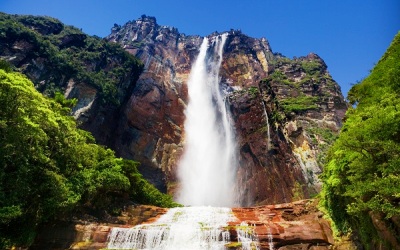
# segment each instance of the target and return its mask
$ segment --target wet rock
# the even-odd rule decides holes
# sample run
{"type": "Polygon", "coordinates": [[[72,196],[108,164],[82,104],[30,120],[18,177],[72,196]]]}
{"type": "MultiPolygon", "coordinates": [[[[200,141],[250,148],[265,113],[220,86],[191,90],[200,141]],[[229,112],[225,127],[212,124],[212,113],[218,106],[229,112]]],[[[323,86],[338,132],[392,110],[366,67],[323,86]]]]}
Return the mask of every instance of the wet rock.
{"type": "MultiPolygon", "coordinates": [[[[320,250],[331,249],[335,243],[332,235],[332,231],[327,221],[321,217],[321,213],[316,208],[316,200],[302,200],[297,202],[281,204],[242,208],[233,208],[233,213],[237,220],[229,222],[228,227],[232,244],[229,244],[229,249],[240,249],[240,244],[237,243],[237,236],[236,227],[243,227],[240,223],[245,222],[258,239],[260,249],[270,249],[271,244],[274,249],[309,249],[320,250]]],[[[107,247],[107,236],[113,227],[131,227],[137,224],[153,222],[168,210],[150,206],[129,206],[121,215],[126,218],[122,224],[115,224],[105,223],[100,221],[96,223],[91,222],[79,221],[79,223],[70,223],[68,227],[59,223],[56,226],[52,226],[44,227],[36,240],[32,249],[101,249],[107,247]]]]}

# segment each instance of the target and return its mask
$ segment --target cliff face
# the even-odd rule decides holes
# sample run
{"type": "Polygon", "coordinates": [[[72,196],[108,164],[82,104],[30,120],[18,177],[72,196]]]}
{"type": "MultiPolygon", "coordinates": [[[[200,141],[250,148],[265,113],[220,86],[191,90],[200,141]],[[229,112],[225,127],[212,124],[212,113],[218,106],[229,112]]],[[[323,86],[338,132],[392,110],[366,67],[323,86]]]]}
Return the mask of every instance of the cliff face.
{"type": "MultiPolygon", "coordinates": [[[[129,22],[123,26],[115,25],[107,39],[120,44],[129,52],[141,59],[146,67],[141,75],[125,109],[124,114],[125,122],[119,127],[114,146],[122,157],[137,159],[142,163],[141,169],[147,178],[159,184],[160,174],[152,176],[160,168],[165,176],[165,180],[172,192],[176,185],[176,167],[183,150],[183,136],[184,110],[187,103],[187,88],[186,84],[192,64],[196,57],[203,38],[196,36],[188,36],[179,33],[177,29],[157,24],[155,18],[144,16],[136,21],[129,22]]],[[[267,58],[273,57],[267,41],[250,38],[237,31],[231,31],[225,46],[224,58],[221,72],[222,84],[225,88],[236,86],[253,86],[267,75],[268,65],[267,58]]]]}
{"type": "MultiPolygon", "coordinates": [[[[66,97],[79,99],[72,113],[81,123],[81,127],[92,132],[98,142],[114,149],[120,157],[141,161],[140,172],[162,191],[173,193],[179,184],[176,175],[176,168],[184,147],[184,112],[187,102],[187,80],[203,38],[179,33],[177,29],[157,24],[155,18],[143,16],[122,26],[115,25],[107,38],[112,44],[98,38],[87,36],[75,28],[67,26],[54,19],[28,16],[16,16],[0,14],[0,56],[11,63],[31,79],[39,90],[51,96],[56,91],[63,91],[66,97]],[[133,57],[125,53],[123,49],[141,60],[143,66],[133,57]]],[[[267,40],[251,38],[236,30],[230,30],[224,48],[223,59],[220,71],[221,87],[227,94],[227,103],[231,112],[237,139],[239,164],[238,179],[242,204],[247,205],[284,202],[307,197],[318,191],[319,185],[317,177],[324,159],[324,153],[338,131],[347,106],[337,84],[331,77],[323,60],[314,54],[294,59],[289,59],[273,53],[267,40]]],[[[210,34],[210,39],[217,34],[210,34]]]]}
{"type": "Polygon", "coordinates": [[[249,203],[253,200],[259,203],[269,203],[308,197],[319,191],[320,183],[318,179],[328,146],[333,142],[341,126],[341,122],[347,108],[339,87],[332,79],[323,60],[314,54],[291,60],[278,54],[273,57],[269,63],[270,69],[266,78],[253,86],[232,93],[229,97],[237,131],[241,159],[240,163],[239,176],[242,177],[240,186],[244,187],[245,197],[250,197],[249,203]]]}
{"type": "MultiPolygon", "coordinates": [[[[220,73],[222,89],[229,93],[227,99],[232,113],[238,142],[239,164],[238,174],[243,204],[283,202],[306,197],[318,190],[319,186],[317,176],[320,172],[325,148],[334,138],[339,129],[347,106],[337,84],[331,77],[323,60],[314,54],[292,60],[277,54],[273,54],[267,40],[251,38],[238,31],[230,30],[225,44],[222,64],[220,73]]],[[[193,63],[203,38],[196,36],[189,36],[179,33],[177,29],[157,24],[155,18],[143,16],[137,20],[129,22],[122,26],[115,25],[111,34],[105,39],[120,44],[129,52],[142,60],[145,67],[124,109],[123,121],[118,128],[113,146],[121,156],[136,159],[142,162],[142,169],[153,182],[163,176],[169,192],[174,192],[177,182],[175,171],[184,146],[184,110],[187,103],[187,90],[186,83],[193,63]]]]}

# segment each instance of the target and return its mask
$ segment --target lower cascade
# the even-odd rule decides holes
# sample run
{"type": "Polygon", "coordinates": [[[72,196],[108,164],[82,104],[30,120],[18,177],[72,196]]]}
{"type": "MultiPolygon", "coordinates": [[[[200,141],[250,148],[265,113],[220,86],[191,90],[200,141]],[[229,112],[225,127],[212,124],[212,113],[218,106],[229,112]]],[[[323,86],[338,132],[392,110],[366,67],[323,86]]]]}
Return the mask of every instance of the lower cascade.
{"type": "Polygon", "coordinates": [[[230,247],[239,247],[244,250],[259,249],[252,227],[245,223],[235,226],[229,226],[229,222],[237,221],[230,208],[216,207],[184,207],[180,208],[173,208],[159,218],[155,223],[138,225],[131,228],[113,228],[109,235],[108,249],[173,250],[199,250],[208,249],[212,250],[227,249],[230,247]],[[232,236],[231,231],[236,231],[236,241],[231,240],[232,236]]]}

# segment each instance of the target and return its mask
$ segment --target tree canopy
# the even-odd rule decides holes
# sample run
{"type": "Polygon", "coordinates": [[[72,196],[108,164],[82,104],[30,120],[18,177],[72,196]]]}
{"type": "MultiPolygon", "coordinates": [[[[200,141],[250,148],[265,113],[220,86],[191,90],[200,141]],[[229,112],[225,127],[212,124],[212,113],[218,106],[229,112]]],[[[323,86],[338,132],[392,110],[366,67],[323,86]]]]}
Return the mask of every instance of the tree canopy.
{"type": "Polygon", "coordinates": [[[19,73],[12,72],[9,66],[1,64],[0,75],[0,248],[4,249],[15,244],[29,245],[34,238],[37,226],[44,222],[59,217],[68,212],[78,208],[88,206],[94,209],[112,210],[118,200],[128,196],[131,201],[162,206],[176,206],[171,197],[163,194],[145,180],[137,170],[137,162],[116,158],[113,151],[95,144],[93,137],[87,132],[77,128],[75,120],[69,115],[70,111],[69,107],[74,102],[65,100],[62,95],[56,95],[56,99],[50,99],[44,96],[35,89],[32,82],[23,75],[19,73]]]}
{"type": "MultiPolygon", "coordinates": [[[[328,157],[328,164],[324,167],[323,182],[322,203],[335,223],[338,231],[344,233],[352,231],[359,235],[365,247],[373,248],[375,244],[381,244],[383,240],[372,224],[371,216],[378,215],[392,232],[398,238],[391,241],[400,242],[399,230],[400,214],[400,32],[394,39],[391,45],[372,71],[370,75],[360,83],[352,87],[349,93],[348,98],[353,107],[349,109],[339,137],[330,150],[328,157]]],[[[395,244],[392,242],[386,242],[385,244],[395,244]]]]}

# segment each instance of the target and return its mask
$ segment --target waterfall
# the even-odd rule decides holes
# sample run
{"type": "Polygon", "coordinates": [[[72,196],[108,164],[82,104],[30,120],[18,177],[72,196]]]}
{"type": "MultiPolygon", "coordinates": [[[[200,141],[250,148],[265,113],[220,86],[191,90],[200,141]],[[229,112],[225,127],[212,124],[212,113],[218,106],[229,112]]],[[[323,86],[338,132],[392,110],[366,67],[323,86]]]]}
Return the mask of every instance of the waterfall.
{"type": "Polygon", "coordinates": [[[270,226],[268,229],[268,236],[267,234],[268,240],[269,250],[274,250],[274,246],[272,232],[270,226]]]}
{"type": "Polygon", "coordinates": [[[228,222],[237,222],[237,218],[233,214],[231,208],[215,207],[183,207],[181,208],[173,208],[163,215],[153,224],[144,224],[129,228],[119,228],[115,227],[110,231],[107,249],[126,249],[149,250],[201,250],[205,249],[212,250],[220,250],[229,249],[229,246],[234,247],[239,247],[243,250],[255,250],[260,249],[257,237],[254,231],[254,226],[250,225],[244,222],[236,226],[237,242],[231,242],[231,236],[229,230],[228,222]]]}
{"type": "Polygon", "coordinates": [[[185,205],[198,206],[210,205],[215,206],[235,206],[235,175],[236,171],[235,146],[233,131],[229,119],[229,113],[226,108],[223,94],[220,88],[220,81],[219,72],[222,60],[224,44],[228,34],[223,34],[212,38],[210,42],[208,38],[203,39],[199,54],[192,68],[188,82],[188,91],[189,101],[185,113],[186,117],[185,124],[185,144],[184,154],[178,167],[178,174],[181,184],[181,189],[177,196],[177,201],[185,205]]]}
{"type": "Polygon", "coordinates": [[[266,109],[266,105],[264,101],[262,101],[263,107],[264,116],[266,117],[267,134],[267,149],[270,150],[271,146],[270,147],[271,142],[270,133],[270,127],[268,115],[266,109]]]}
{"type": "Polygon", "coordinates": [[[219,250],[225,249],[225,245],[230,241],[230,235],[227,226],[227,222],[235,220],[230,208],[206,207],[186,207],[182,208],[175,208],[171,209],[165,214],[158,219],[156,223],[139,225],[132,228],[113,228],[109,236],[109,240],[108,249],[120,249],[173,250],[201,250],[206,249],[219,250]]]}
{"type": "Polygon", "coordinates": [[[233,130],[230,121],[230,114],[226,106],[224,94],[221,89],[219,71],[222,63],[223,49],[228,34],[223,34],[210,39],[204,38],[197,58],[192,68],[188,82],[188,88],[189,102],[185,111],[185,149],[178,168],[178,176],[181,183],[181,189],[177,197],[178,202],[192,207],[173,208],[163,215],[154,223],[138,225],[131,228],[112,228],[108,240],[108,249],[168,250],[198,250],[202,249],[215,250],[230,249],[234,246],[244,250],[259,249],[259,245],[253,227],[245,223],[232,227],[239,222],[229,207],[236,205],[235,185],[236,165],[235,153],[236,149],[233,130]],[[237,241],[233,243],[229,232],[236,228],[237,241]]]}
{"type": "Polygon", "coordinates": [[[237,236],[237,241],[242,244],[241,245],[241,249],[244,250],[258,250],[261,248],[259,248],[257,236],[256,236],[254,231],[251,226],[250,226],[245,222],[241,222],[240,226],[236,228],[237,236]]]}

